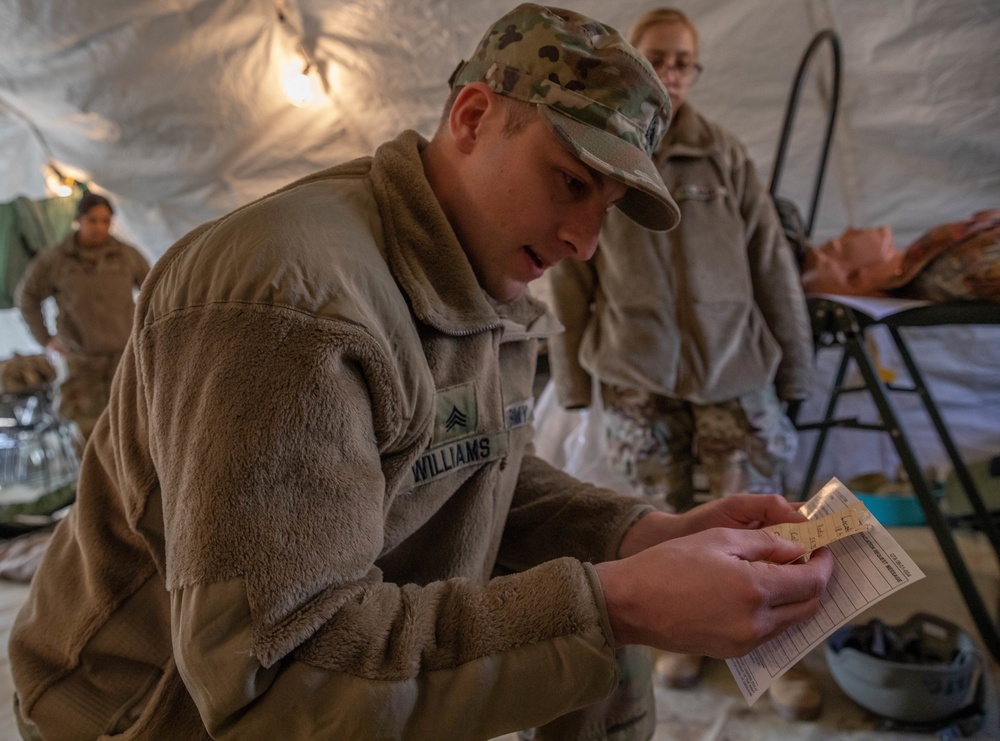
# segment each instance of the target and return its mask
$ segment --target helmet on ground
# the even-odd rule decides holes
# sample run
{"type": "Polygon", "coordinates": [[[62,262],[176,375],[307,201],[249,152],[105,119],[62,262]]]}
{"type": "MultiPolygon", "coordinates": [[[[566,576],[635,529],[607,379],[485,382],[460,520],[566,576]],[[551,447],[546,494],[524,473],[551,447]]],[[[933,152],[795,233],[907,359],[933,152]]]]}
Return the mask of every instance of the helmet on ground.
{"type": "Polygon", "coordinates": [[[931,614],[917,613],[901,625],[889,626],[876,619],[864,625],[847,625],[834,632],[824,644],[828,667],[841,689],[858,704],[879,715],[907,723],[932,723],[946,719],[973,702],[983,668],[983,661],[971,637],[954,624],[931,614]]]}

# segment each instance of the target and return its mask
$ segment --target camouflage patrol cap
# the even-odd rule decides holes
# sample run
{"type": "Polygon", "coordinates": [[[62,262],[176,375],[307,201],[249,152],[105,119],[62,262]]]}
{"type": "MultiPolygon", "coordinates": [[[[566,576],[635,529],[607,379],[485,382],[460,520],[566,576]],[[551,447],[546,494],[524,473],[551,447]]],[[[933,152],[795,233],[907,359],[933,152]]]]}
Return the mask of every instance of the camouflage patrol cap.
{"type": "Polygon", "coordinates": [[[668,93],[646,60],[612,28],[573,11],[524,3],[498,20],[485,34],[471,59],[460,63],[448,83],[455,89],[472,82],[486,82],[495,93],[537,105],[542,117],[554,134],[586,165],[630,187],[618,207],[638,224],[654,230],[671,229],[681,217],[651,158],[670,123],[671,107],[668,93]]]}

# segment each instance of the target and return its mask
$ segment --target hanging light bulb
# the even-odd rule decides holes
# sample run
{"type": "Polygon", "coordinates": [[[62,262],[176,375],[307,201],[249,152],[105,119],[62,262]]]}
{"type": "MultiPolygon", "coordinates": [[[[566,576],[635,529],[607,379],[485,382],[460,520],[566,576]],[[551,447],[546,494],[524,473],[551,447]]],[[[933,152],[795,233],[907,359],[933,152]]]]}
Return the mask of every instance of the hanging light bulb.
{"type": "Polygon", "coordinates": [[[57,166],[51,160],[43,167],[43,175],[48,191],[58,197],[67,197],[73,194],[73,187],[76,183],[75,179],[63,174],[57,166]]]}
{"type": "Polygon", "coordinates": [[[331,88],[320,67],[303,44],[303,22],[297,0],[274,0],[277,20],[291,43],[292,51],[285,55],[280,65],[280,79],[283,91],[290,102],[299,107],[306,108],[315,108],[328,103],[331,88]]]}
{"type": "Polygon", "coordinates": [[[316,66],[297,51],[296,53],[282,63],[281,74],[281,80],[283,89],[290,102],[299,107],[308,108],[322,106],[325,101],[325,90],[316,66]]]}

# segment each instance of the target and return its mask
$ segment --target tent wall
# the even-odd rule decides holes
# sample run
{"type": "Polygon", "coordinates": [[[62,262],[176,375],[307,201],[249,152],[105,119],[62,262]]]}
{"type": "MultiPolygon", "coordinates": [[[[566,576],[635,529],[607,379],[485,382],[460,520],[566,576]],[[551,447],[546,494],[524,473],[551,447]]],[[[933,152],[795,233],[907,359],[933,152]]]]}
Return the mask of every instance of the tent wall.
{"type": "MultiPolygon", "coordinates": [[[[50,158],[108,193],[117,205],[116,233],[155,259],[188,230],[307,173],[366,153],[405,127],[432,134],[448,91],[445,82],[459,60],[473,50],[487,22],[516,4],[484,0],[92,0],[67,4],[44,0],[6,0],[0,6],[0,203],[46,196],[42,167],[50,158]],[[293,107],[280,89],[279,69],[299,46],[313,58],[329,83],[328,103],[312,110],[293,107]],[[287,22],[279,22],[275,2],[280,2],[287,22]]],[[[890,225],[902,247],[933,226],[1000,203],[1000,2],[988,0],[676,0],[699,26],[704,74],[690,95],[693,104],[746,141],[763,179],[768,181],[788,94],[801,55],[818,29],[833,28],[840,37],[844,62],[841,110],[814,235],[819,242],[853,226],[890,225]]],[[[806,208],[814,177],[831,78],[826,56],[820,55],[805,88],[780,190],[806,208]]],[[[560,2],[622,28],[657,3],[635,0],[560,2]]],[[[0,351],[31,351],[33,343],[14,316],[0,314],[0,351]]],[[[996,379],[994,359],[975,353],[960,361],[975,374],[978,362],[996,379]]],[[[977,433],[975,445],[998,448],[1000,432],[991,428],[977,433]]],[[[845,439],[837,471],[859,462],[845,439]]],[[[967,397],[958,404],[983,418],[982,409],[967,397]]],[[[995,333],[970,338],[967,344],[995,343],[995,333]]]]}
{"type": "MultiPolygon", "coordinates": [[[[11,0],[0,7],[0,202],[45,195],[40,166],[50,157],[85,174],[120,205],[119,232],[156,256],[190,228],[313,170],[366,153],[404,127],[432,133],[447,92],[445,82],[457,61],[474,47],[486,21],[514,4],[489,0],[285,1],[287,23],[281,24],[269,0],[101,0],[71,4],[39,0],[11,0]],[[281,93],[277,72],[300,40],[332,83],[329,103],[317,109],[295,109],[281,93]]],[[[678,0],[699,26],[705,73],[692,94],[692,102],[746,140],[764,178],[769,175],[789,87],[802,52],[817,29],[831,27],[841,36],[845,62],[842,112],[815,233],[823,239],[849,226],[891,225],[902,246],[933,225],[1000,203],[1000,44],[1000,5],[993,0],[828,0],[678,0]]],[[[819,63],[803,99],[782,191],[804,203],[812,182],[829,76],[819,63]]],[[[580,0],[571,6],[624,28],[653,2],[580,0]]]]}

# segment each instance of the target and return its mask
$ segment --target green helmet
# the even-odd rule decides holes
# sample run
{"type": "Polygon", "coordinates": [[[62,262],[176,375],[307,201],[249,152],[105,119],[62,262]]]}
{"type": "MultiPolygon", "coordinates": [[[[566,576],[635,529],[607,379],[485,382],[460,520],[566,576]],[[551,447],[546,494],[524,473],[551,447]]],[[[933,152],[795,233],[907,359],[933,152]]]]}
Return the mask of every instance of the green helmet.
{"type": "Polygon", "coordinates": [[[677,225],[681,215],[651,159],[668,127],[672,108],[668,93],[647,61],[613,28],[572,11],[523,3],[496,22],[483,37],[471,59],[461,62],[449,81],[454,89],[472,82],[486,82],[495,93],[536,105],[548,127],[582,162],[630,187],[619,208],[638,223],[650,229],[665,230],[677,225]]]}

